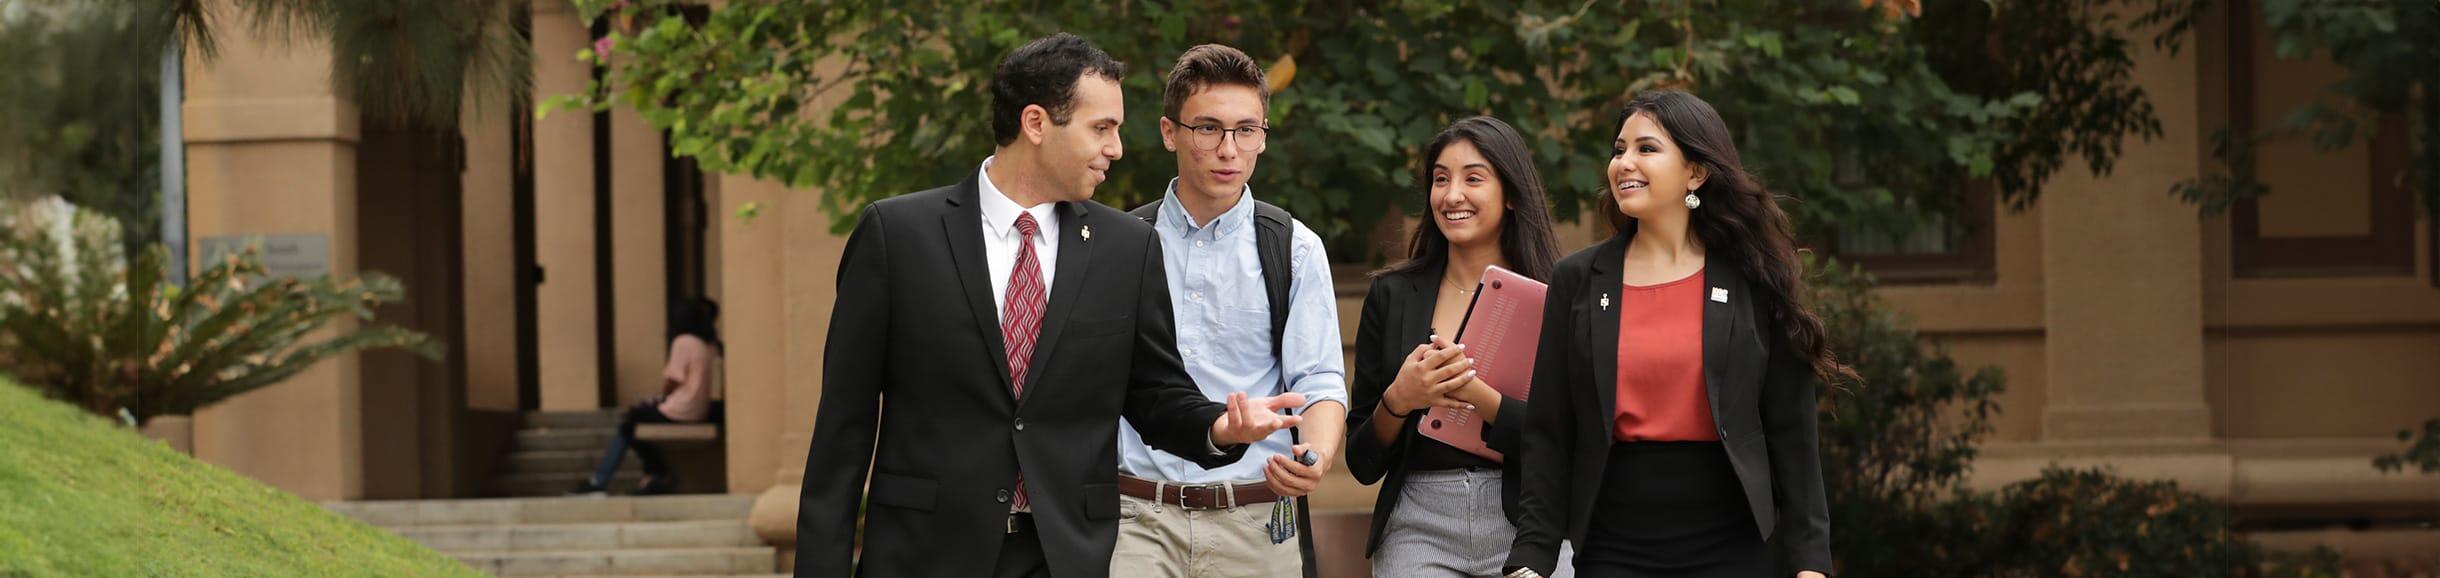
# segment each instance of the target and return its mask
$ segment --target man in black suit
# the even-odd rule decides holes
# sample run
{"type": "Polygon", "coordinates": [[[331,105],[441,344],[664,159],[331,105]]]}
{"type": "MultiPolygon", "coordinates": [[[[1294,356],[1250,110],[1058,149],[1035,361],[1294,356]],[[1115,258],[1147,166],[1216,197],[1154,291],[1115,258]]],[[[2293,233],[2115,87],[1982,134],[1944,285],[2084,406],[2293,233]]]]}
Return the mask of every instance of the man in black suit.
{"type": "Polygon", "coordinates": [[[992,78],[992,125],[998,148],[976,173],[956,185],[878,201],[865,210],[843,254],[824,364],[823,393],[805,471],[798,523],[797,576],[1011,576],[1105,577],[1117,531],[1116,428],[1122,415],[1150,445],[1211,467],[1234,462],[1250,443],[1299,421],[1277,411],[1304,405],[1299,394],[1250,399],[1235,393],[1224,406],[1203,397],[1178,356],[1159,242],[1146,222],[1088,200],[1122,150],[1118,130],[1124,115],[1119,84],[1125,66],[1078,37],[1062,34],[1029,43],[1003,59],[992,78]],[[855,553],[859,507],[864,511],[860,557],[855,553]]]}

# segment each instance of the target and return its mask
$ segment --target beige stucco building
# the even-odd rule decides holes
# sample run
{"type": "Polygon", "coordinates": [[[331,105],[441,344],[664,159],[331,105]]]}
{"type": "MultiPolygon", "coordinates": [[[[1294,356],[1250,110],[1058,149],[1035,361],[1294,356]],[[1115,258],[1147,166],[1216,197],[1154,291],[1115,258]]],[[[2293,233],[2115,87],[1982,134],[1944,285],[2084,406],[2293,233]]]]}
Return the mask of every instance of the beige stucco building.
{"type": "MultiPolygon", "coordinates": [[[[484,496],[520,411],[612,408],[658,391],[665,303],[676,297],[712,296],[726,311],[725,492],[760,496],[753,524],[776,544],[790,539],[798,480],[816,411],[836,262],[843,243],[810,192],[734,176],[701,174],[668,158],[660,136],[632,113],[557,113],[535,120],[531,104],[480,94],[455,133],[371,126],[328,80],[327,52],[314,45],[283,46],[229,26],[217,62],[188,62],[183,132],[189,159],[189,238],[298,234],[326,239],[331,272],[383,271],[406,279],[410,299],[382,317],[441,335],[453,345],[443,365],[394,354],[345,355],[285,383],[201,412],[194,425],[197,456],[317,501],[484,496]]],[[[2109,464],[2128,475],[2166,478],[2233,501],[2249,517],[2314,519],[2440,517],[2440,476],[2385,475],[2371,469],[2371,455],[2400,447],[2392,432],[2440,415],[2440,302],[2433,231],[2396,175],[2406,160],[2400,123],[2371,141],[2328,155],[2288,141],[2263,150],[2262,175],[2277,193],[2209,218],[2166,192],[2211,167],[2205,136],[2218,125],[2269,122],[2338,73],[2327,64],[2274,61],[2261,35],[2223,13],[2205,20],[2186,52],[2138,51],[2137,80],[2156,103],[2165,135],[2128,144],[2114,174],[2097,178],[2072,165],[2052,180],[2038,205],[2020,213],[1980,203],[1981,234],[1922,253],[1863,259],[1894,280],[1882,293],[1968,366],[1999,365],[2009,377],[2001,416],[1972,481],[1985,488],[2033,475],[2044,463],[2109,464]]],[[[535,2],[530,19],[536,96],[578,92],[594,73],[572,57],[591,37],[564,2],[535,2]]],[[[1369,507],[1373,491],[1337,473],[1316,507],[1345,513],[1369,507]]],[[[1364,265],[1341,268],[1343,332],[1352,340],[1364,265]]],[[[1572,228],[1570,249],[1593,240],[1590,227],[1572,228]]]]}

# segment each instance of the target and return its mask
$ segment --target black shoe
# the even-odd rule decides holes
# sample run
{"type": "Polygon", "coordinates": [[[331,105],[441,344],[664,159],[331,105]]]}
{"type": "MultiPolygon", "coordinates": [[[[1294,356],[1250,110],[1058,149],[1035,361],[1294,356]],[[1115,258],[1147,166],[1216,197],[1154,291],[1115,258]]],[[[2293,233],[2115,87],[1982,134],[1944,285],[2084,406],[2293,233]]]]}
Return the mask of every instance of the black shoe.
{"type": "Polygon", "coordinates": [[[593,483],[589,478],[579,482],[579,484],[567,491],[564,495],[574,497],[601,497],[607,495],[605,486],[593,483]]]}
{"type": "Polygon", "coordinates": [[[649,476],[645,481],[633,494],[639,496],[665,495],[674,493],[677,488],[678,480],[674,474],[660,474],[649,476]]]}

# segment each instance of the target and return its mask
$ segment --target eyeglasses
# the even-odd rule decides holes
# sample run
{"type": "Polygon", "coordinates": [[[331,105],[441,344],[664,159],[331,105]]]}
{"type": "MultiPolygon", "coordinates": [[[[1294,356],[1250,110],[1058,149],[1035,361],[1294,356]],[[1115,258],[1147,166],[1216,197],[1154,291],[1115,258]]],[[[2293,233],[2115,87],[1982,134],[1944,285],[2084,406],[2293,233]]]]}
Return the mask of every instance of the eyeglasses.
{"type": "Polygon", "coordinates": [[[1224,140],[1233,137],[1239,151],[1245,153],[1259,153],[1266,149],[1267,141],[1267,133],[1272,129],[1264,126],[1244,126],[1231,129],[1217,124],[1190,125],[1171,117],[1173,122],[1179,125],[1191,135],[1190,141],[1198,150],[1216,150],[1224,140]]]}

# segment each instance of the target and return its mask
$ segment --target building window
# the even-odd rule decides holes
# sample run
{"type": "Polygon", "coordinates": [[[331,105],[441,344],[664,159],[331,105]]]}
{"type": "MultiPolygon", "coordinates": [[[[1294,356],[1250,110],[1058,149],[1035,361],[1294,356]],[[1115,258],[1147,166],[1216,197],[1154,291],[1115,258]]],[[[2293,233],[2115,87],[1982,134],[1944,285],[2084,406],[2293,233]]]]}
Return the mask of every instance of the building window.
{"type": "MultiPolygon", "coordinates": [[[[2373,135],[2332,151],[2314,147],[2308,134],[2265,141],[2253,151],[2251,178],[2269,187],[2265,196],[2238,202],[2231,211],[2231,250],[2235,276],[2255,278],[2411,275],[2413,271],[2415,210],[2404,177],[2409,160],[2406,123],[2400,115],[2384,115],[2368,127],[2373,135]]],[[[2301,61],[2276,59],[2257,2],[2239,0],[2231,4],[2228,41],[2229,125],[2232,134],[2244,135],[2272,124],[2302,105],[2327,97],[2323,88],[2343,78],[2347,71],[2321,54],[2301,61]]]]}
{"type": "Polygon", "coordinates": [[[1919,222],[1913,230],[1892,234],[1880,227],[1845,226],[1836,228],[1814,248],[1841,261],[1857,264],[1884,283],[1915,284],[1948,283],[1988,283],[1994,279],[1992,226],[1996,214],[1993,190],[1988,182],[1968,183],[1956,211],[1919,222]]]}

